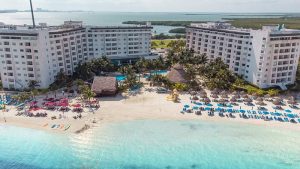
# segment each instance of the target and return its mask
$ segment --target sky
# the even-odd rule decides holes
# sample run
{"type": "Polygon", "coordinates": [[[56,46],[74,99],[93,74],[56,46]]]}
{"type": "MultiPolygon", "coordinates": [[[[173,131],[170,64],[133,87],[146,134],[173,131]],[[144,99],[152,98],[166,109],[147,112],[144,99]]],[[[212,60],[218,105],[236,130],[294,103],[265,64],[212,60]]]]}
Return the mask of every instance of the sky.
{"type": "MultiPolygon", "coordinates": [[[[254,12],[300,12],[300,0],[32,0],[35,8],[39,8],[55,10],[77,10],[100,11],[107,11],[130,12],[254,12]]],[[[29,0],[0,0],[0,9],[15,9],[24,10],[29,8],[29,0]]]]}

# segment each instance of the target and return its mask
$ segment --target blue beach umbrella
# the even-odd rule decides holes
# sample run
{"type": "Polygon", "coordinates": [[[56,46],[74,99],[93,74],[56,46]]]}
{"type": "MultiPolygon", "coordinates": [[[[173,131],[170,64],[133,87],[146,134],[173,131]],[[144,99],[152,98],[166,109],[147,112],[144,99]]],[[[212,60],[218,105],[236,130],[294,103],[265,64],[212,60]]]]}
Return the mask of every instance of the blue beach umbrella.
{"type": "Polygon", "coordinates": [[[287,117],[291,118],[295,118],[295,115],[293,114],[287,114],[287,117]]]}
{"type": "Polygon", "coordinates": [[[232,109],[228,109],[227,112],[232,113],[234,111],[232,109]]]}
{"type": "Polygon", "coordinates": [[[263,112],[264,115],[268,115],[269,113],[270,112],[265,112],[267,111],[263,112]]]}
{"type": "Polygon", "coordinates": [[[285,112],[290,113],[293,111],[287,109],[286,111],[285,109],[285,112]]]}
{"type": "Polygon", "coordinates": [[[210,104],[205,105],[211,107],[214,105],[210,104]]]}
{"type": "Polygon", "coordinates": [[[205,110],[206,111],[210,111],[212,109],[210,107],[206,107],[205,110]]]}
{"type": "Polygon", "coordinates": [[[273,114],[276,116],[282,116],[282,114],[277,112],[273,114]]]}
{"type": "Polygon", "coordinates": [[[193,108],[194,110],[198,110],[200,108],[198,106],[194,106],[193,108]]]}
{"type": "Polygon", "coordinates": [[[246,111],[244,110],[240,110],[241,113],[246,113],[246,111]]]}
{"type": "Polygon", "coordinates": [[[221,111],[223,110],[219,107],[215,110],[217,111],[221,111]]]}
{"type": "Polygon", "coordinates": [[[203,104],[199,102],[194,103],[199,106],[201,106],[203,104]]]}
{"type": "Polygon", "coordinates": [[[184,105],[184,108],[189,108],[191,106],[187,105],[184,105]]]}

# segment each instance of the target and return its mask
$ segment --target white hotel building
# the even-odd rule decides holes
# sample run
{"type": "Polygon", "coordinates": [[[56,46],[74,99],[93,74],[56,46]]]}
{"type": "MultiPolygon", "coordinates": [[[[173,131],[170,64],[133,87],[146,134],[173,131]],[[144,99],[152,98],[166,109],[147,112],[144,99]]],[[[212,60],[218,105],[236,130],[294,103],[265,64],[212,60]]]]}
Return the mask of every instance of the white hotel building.
{"type": "Polygon", "coordinates": [[[209,60],[219,57],[224,61],[235,74],[240,75],[247,81],[261,88],[266,88],[278,86],[286,90],[286,85],[293,84],[295,81],[300,51],[300,30],[296,30],[286,29],[282,26],[264,26],[259,30],[233,28],[230,24],[222,23],[207,23],[205,24],[192,24],[186,28],[187,32],[186,37],[187,43],[187,47],[194,50],[197,53],[206,54],[209,60]]]}
{"type": "Polygon", "coordinates": [[[27,87],[30,80],[34,80],[39,82],[40,88],[47,88],[54,80],[58,72],[63,71],[68,75],[72,75],[76,67],[80,63],[104,56],[106,56],[114,62],[119,64],[135,60],[141,57],[151,57],[151,38],[152,26],[141,26],[107,27],[83,26],[81,22],[76,22],[70,21],[61,26],[53,27],[49,27],[45,25],[41,25],[34,29],[24,26],[9,26],[5,25],[0,28],[0,70],[3,87],[10,89],[23,89],[27,87]]]}

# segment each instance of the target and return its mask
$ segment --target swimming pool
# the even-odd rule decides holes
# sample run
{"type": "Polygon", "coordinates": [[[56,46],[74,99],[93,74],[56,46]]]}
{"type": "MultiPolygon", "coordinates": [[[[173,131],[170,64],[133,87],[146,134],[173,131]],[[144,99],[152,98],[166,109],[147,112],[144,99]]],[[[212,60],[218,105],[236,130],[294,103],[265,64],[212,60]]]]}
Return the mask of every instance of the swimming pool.
{"type": "MultiPolygon", "coordinates": [[[[157,71],[151,71],[151,74],[154,75],[165,75],[169,72],[166,70],[159,70],[157,71]]],[[[145,78],[150,78],[150,74],[148,74],[143,77],[145,78]]]]}
{"type": "Polygon", "coordinates": [[[125,81],[126,80],[126,76],[124,75],[117,75],[115,76],[117,81],[125,81]]]}
{"type": "Polygon", "coordinates": [[[152,74],[164,75],[167,74],[168,71],[166,70],[158,70],[156,71],[151,71],[152,74]]]}

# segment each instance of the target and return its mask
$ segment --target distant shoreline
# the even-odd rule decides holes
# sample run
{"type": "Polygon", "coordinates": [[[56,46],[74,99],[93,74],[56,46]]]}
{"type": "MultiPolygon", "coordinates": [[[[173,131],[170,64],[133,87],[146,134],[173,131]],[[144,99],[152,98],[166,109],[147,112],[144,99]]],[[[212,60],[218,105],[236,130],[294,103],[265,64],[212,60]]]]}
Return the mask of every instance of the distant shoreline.
{"type": "MultiPolygon", "coordinates": [[[[223,18],[220,21],[226,22],[231,24],[236,27],[240,27],[254,29],[260,29],[263,25],[276,24],[285,24],[286,27],[292,29],[300,29],[300,16],[283,16],[281,17],[275,18],[269,17],[271,18],[223,18]]],[[[204,21],[198,20],[200,21],[126,21],[121,23],[123,24],[140,25],[144,25],[148,22],[151,22],[152,25],[159,26],[167,26],[180,27],[184,27],[188,26],[192,23],[199,23],[210,22],[208,21],[204,21]]],[[[257,15],[252,15],[255,16],[257,15]]]]}

